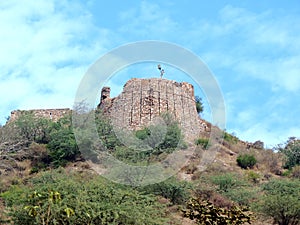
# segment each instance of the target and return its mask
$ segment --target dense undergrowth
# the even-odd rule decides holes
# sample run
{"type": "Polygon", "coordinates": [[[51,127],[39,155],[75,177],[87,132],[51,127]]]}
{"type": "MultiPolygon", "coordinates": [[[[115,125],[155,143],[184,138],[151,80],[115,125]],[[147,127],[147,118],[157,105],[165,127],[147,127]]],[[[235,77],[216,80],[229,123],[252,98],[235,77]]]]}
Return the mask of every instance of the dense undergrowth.
{"type": "MultiPolygon", "coordinates": [[[[269,224],[273,222],[280,225],[296,225],[300,223],[300,176],[299,139],[290,139],[283,145],[278,146],[275,150],[240,149],[238,138],[225,132],[224,140],[218,144],[231,154],[231,168],[214,162],[204,173],[197,170],[197,153],[192,161],[180,172],[192,175],[190,181],[182,181],[174,176],[163,182],[141,187],[132,187],[114,183],[94,174],[80,153],[73,131],[71,115],[67,115],[56,122],[42,118],[38,118],[29,113],[24,113],[19,119],[0,128],[0,150],[1,156],[0,179],[0,220],[2,224],[130,224],[182,224],[186,222],[200,224],[269,224]],[[75,165],[82,165],[80,170],[75,169],[75,165]]],[[[97,110],[95,120],[99,138],[105,151],[122,161],[132,165],[146,165],[161,161],[169,154],[189,147],[185,142],[178,123],[168,114],[163,115],[165,127],[155,126],[146,127],[134,133],[135,138],[144,150],[139,152],[122,144],[116,135],[109,120],[97,110]],[[161,136],[163,131],[165,138],[155,145],[155,139],[161,136]]],[[[200,137],[194,142],[200,152],[207,151],[211,144],[207,138],[200,137]]],[[[100,160],[95,152],[84,152],[88,159],[96,163],[100,160]]],[[[87,139],[86,143],[90,146],[96,145],[87,139]]]]}

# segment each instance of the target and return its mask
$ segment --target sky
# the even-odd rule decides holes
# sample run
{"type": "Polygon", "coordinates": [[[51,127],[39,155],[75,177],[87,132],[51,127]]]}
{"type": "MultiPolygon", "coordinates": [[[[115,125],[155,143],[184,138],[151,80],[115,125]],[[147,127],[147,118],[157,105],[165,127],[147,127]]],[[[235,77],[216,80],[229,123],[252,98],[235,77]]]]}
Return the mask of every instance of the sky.
{"type": "MultiPolygon", "coordinates": [[[[78,85],[89,67],[100,57],[119,46],[138,41],[155,40],[170,42],[187,49],[200,57],[215,77],[223,94],[226,108],[226,130],[243,140],[253,142],[257,140],[265,141],[266,147],[271,148],[293,136],[300,137],[300,6],[299,0],[281,1],[272,0],[256,1],[251,0],[235,1],[212,0],[208,1],[197,0],[148,1],[46,0],[37,1],[31,0],[9,0],[0,2],[0,123],[4,124],[11,111],[18,109],[59,108],[72,107],[78,85]]],[[[134,77],[159,77],[156,65],[148,62],[143,65],[133,65],[117,73],[108,82],[112,89],[112,95],[118,95],[127,80],[134,77]]],[[[188,78],[181,72],[167,65],[163,65],[166,71],[165,78],[184,82],[188,78]]],[[[202,116],[206,119],[210,120],[210,107],[200,86],[195,86],[196,94],[203,98],[205,110],[202,116]]]]}

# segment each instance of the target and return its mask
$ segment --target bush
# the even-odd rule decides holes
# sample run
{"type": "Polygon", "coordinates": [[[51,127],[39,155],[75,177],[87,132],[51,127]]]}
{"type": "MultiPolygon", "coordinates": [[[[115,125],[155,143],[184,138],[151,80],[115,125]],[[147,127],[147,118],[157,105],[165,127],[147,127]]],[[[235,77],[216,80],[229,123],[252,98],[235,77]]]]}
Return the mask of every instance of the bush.
{"type": "Polygon", "coordinates": [[[276,149],[277,150],[285,155],[286,159],[286,161],[284,167],[286,169],[290,169],[295,166],[298,165],[300,165],[300,140],[293,138],[289,138],[289,139],[285,144],[283,148],[280,144],[276,149]]]}
{"type": "Polygon", "coordinates": [[[198,138],[197,140],[196,138],[195,144],[198,145],[202,146],[205,150],[206,149],[210,147],[209,139],[205,138],[198,138]]]}
{"type": "Polygon", "coordinates": [[[251,214],[247,208],[241,208],[234,206],[229,209],[222,208],[216,207],[208,201],[203,201],[200,199],[191,199],[187,204],[187,208],[183,210],[184,216],[192,220],[195,220],[197,224],[211,224],[234,225],[238,225],[246,223],[251,223],[251,214]]]}
{"type": "Polygon", "coordinates": [[[242,154],[244,155],[239,155],[237,158],[237,162],[240,167],[244,169],[250,168],[254,168],[253,167],[256,163],[257,162],[256,158],[252,155],[248,154],[242,154]]]}
{"type": "Polygon", "coordinates": [[[271,216],[274,220],[274,222],[280,225],[295,225],[300,223],[300,203],[299,199],[300,193],[300,180],[293,180],[283,179],[281,180],[273,180],[266,184],[263,188],[265,192],[265,197],[261,198],[258,206],[259,211],[267,216],[271,216]]]}
{"type": "Polygon", "coordinates": [[[49,136],[51,129],[51,124],[53,123],[50,119],[42,118],[36,116],[31,112],[24,111],[18,118],[14,123],[16,124],[19,130],[20,135],[24,138],[29,141],[34,141],[38,143],[47,143],[49,140],[49,136]]]}
{"type": "Polygon", "coordinates": [[[75,159],[79,154],[80,153],[76,142],[75,137],[70,127],[61,127],[60,129],[51,133],[50,138],[51,139],[47,146],[49,153],[52,165],[54,165],[54,167],[65,166],[65,164],[69,161],[75,160],[75,159]]]}
{"type": "Polygon", "coordinates": [[[247,174],[247,176],[248,180],[249,180],[254,183],[259,183],[259,180],[261,176],[259,176],[261,175],[257,173],[252,171],[249,171],[247,174]]]}
{"type": "Polygon", "coordinates": [[[292,177],[297,178],[299,178],[300,180],[300,166],[295,166],[294,168],[293,166],[292,173],[292,177]]]}
{"type": "Polygon", "coordinates": [[[235,136],[226,132],[227,131],[224,131],[224,135],[223,136],[224,140],[232,144],[233,144],[237,143],[239,139],[235,136]]]}
{"type": "Polygon", "coordinates": [[[131,188],[114,184],[100,177],[87,174],[77,175],[67,174],[62,170],[54,170],[56,171],[42,173],[38,176],[28,181],[28,186],[12,187],[0,196],[5,199],[13,225],[25,225],[46,224],[50,225],[59,224],[72,224],[76,225],[91,224],[162,224],[166,224],[165,213],[165,206],[157,202],[154,196],[147,194],[143,194],[131,188]]]}
{"type": "Polygon", "coordinates": [[[238,185],[238,179],[235,175],[231,174],[226,174],[222,175],[219,175],[211,177],[213,183],[217,185],[218,185],[218,190],[222,192],[227,192],[232,188],[238,185]]]}
{"type": "Polygon", "coordinates": [[[187,182],[175,180],[177,179],[173,177],[163,182],[150,185],[147,186],[141,189],[143,191],[146,193],[150,193],[161,196],[170,200],[172,204],[181,204],[185,202],[188,198],[190,194],[189,195],[189,190],[190,186],[187,182]]]}

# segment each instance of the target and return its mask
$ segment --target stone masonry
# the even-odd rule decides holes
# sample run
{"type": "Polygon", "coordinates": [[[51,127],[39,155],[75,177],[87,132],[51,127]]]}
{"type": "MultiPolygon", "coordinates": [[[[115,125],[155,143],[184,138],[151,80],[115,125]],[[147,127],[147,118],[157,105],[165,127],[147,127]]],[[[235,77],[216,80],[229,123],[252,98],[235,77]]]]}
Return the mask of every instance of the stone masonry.
{"type": "Polygon", "coordinates": [[[110,98],[110,87],[105,87],[102,89],[100,103],[98,107],[111,117],[114,126],[117,126],[122,129],[135,130],[141,129],[147,126],[163,113],[167,112],[171,113],[180,124],[186,138],[191,139],[198,137],[201,132],[207,131],[208,127],[205,121],[201,120],[196,110],[195,98],[194,95],[194,89],[192,85],[186,82],[179,83],[175,81],[157,78],[147,79],[139,79],[135,78],[128,81],[124,86],[122,93],[118,96],[114,98],[110,98]]]}
{"type": "Polygon", "coordinates": [[[47,118],[52,120],[56,122],[58,119],[62,117],[66,114],[71,112],[71,109],[67,108],[64,108],[60,109],[42,109],[24,110],[15,110],[11,112],[10,120],[9,120],[10,122],[16,120],[21,114],[25,112],[29,112],[33,113],[34,116],[43,118],[47,118]]]}

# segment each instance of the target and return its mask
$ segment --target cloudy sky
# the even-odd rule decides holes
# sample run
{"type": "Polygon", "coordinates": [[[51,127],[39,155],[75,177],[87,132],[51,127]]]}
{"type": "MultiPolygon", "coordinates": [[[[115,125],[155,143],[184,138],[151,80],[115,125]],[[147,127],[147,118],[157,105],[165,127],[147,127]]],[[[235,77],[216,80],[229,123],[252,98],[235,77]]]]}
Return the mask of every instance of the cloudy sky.
{"type": "MultiPolygon", "coordinates": [[[[210,69],[218,83],[223,94],[226,106],[226,130],[242,139],[249,141],[263,140],[270,148],[292,136],[300,137],[300,4],[299,0],[281,1],[268,0],[262,1],[243,0],[224,1],[220,0],[202,1],[173,0],[169,1],[146,1],[48,0],[9,0],[0,2],[0,124],[4,124],[11,111],[17,109],[72,107],[77,87],[88,68],[100,57],[111,50],[126,43],[147,40],[157,40],[171,42],[188,49],[199,56],[210,69]]],[[[109,81],[114,94],[118,93],[126,80],[133,77],[158,76],[156,65],[147,64],[125,69],[109,81]]],[[[185,80],[175,70],[166,66],[166,78],[180,81],[185,80]]],[[[205,100],[205,94],[196,86],[197,94],[205,100]]],[[[209,106],[206,106],[205,118],[209,118],[209,106]]]]}

